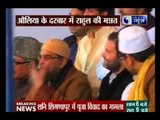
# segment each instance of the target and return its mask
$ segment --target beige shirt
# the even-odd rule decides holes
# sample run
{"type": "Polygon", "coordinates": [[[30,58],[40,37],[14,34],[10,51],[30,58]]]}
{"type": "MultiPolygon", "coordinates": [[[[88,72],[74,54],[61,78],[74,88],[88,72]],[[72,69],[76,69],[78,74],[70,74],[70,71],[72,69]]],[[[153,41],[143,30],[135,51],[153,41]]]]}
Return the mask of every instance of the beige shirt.
{"type": "Polygon", "coordinates": [[[86,73],[88,75],[88,79],[92,89],[92,96],[97,97],[97,93],[99,90],[99,89],[101,82],[96,76],[96,66],[102,57],[102,53],[104,50],[105,44],[110,33],[113,33],[111,32],[116,31],[115,27],[111,27],[106,26],[108,27],[102,27],[96,31],[94,32],[93,30],[88,32],[88,34],[84,37],[80,41],[78,45],[78,49],[75,62],[75,67],[84,73],[86,73]]]}

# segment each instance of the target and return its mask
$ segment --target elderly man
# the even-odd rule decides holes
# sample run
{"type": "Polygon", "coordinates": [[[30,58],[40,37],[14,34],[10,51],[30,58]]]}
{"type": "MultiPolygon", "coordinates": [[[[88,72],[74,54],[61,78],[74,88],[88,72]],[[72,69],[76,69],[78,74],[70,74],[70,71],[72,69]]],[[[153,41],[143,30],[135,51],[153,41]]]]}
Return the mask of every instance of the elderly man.
{"type": "Polygon", "coordinates": [[[155,58],[154,47],[150,41],[147,31],[142,27],[136,26],[131,26],[129,27],[123,28],[123,29],[119,31],[118,40],[119,38],[118,48],[119,46],[119,51],[121,54],[121,58],[123,66],[129,71],[136,76],[134,80],[134,82],[131,88],[128,93],[128,100],[148,100],[149,104],[149,111],[155,111],[155,58]]]}
{"type": "Polygon", "coordinates": [[[35,64],[38,64],[38,57],[42,43],[41,43],[34,38],[30,37],[19,36],[14,38],[14,47],[13,45],[14,51],[14,67],[15,91],[15,100],[24,100],[27,94],[31,84],[29,80],[31,67],[30,65],[31,61],[35,62],[35,64]]]}
{"type": "Polygon", "coordinates": [[[39,70],[37,70],[34,66],[33,64],[32,69],[32,75],[33,85],[26,99],[27,100],[90,100],[91,98],[91,91],[88,80],[87,79],[87,75],[84,74],[76,69],[75,68],[72,63],[69,59],[70,51],[69,47],[66,42],[63,41],[58,39],[50,39],[45,42],[42,47],[40,52],[39,61],[39,70]]]}

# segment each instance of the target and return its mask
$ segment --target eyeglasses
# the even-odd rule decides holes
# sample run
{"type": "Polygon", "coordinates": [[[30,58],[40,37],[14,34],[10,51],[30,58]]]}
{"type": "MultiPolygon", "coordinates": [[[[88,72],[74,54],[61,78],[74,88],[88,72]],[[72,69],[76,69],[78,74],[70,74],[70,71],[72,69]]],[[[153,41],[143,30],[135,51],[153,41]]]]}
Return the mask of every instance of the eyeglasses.
{"type": "Polygon", "coordinates": [[[31,62],[32,61],[27,61],[23,62],[14,62],[14,66],[24,64],[31,62]]]}
{"type": "Polygon", "coordinates": [[[38,59],[44,58],[45,60],[54,59],[60,59],[64,57],[59,56],[55,57],[57,56],[54,57],[49,55],[40,55],[39,54],[38,59]]]}

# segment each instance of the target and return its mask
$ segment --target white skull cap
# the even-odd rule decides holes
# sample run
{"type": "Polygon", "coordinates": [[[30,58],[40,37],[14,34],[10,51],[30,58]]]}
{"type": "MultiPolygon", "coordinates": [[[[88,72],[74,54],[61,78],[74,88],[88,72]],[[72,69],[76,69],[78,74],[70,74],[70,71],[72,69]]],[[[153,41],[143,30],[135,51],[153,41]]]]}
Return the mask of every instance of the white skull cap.
{"type": "Polygon", "coordinates": [[[131,54],[140,52],[145,50],[149,48],[152,44],[150,41],[149,36],[147,32],[143,27],[137,26],[130,26],[125,28],[124,28],[121,30],[120,31],[118,37],[119,41],[118,46],[120,52],[123,53],[131,54]]]}

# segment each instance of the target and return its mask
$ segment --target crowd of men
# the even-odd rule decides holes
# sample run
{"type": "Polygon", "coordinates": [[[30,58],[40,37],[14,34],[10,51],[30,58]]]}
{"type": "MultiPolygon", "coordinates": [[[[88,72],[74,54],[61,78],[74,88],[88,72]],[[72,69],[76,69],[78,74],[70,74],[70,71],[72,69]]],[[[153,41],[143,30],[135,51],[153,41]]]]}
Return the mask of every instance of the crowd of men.
{"type": "MultiPolygon", "coordinates": [[[[39,42],[36,38],[23,36],[16,36],[14,39],[13,50],[14,66],[15,100],[149,100],[149,111],[155,111],[155,54],[154,50],[155,46],[155,32],[151,29],[155,29],[155,18],[150,13],[153,8],[120,8],[119,11],[122,15],[148,15],[148,24],[145,26],[139,26],[133,25],[127,26],[123,26],[119,28],[112,26],[68,26],[73,35],[67,37],[62,40],[56,38],[48,39],[43,43],[39,42]]],[[[101,16],[114,15],[114,8],[72,8],[70,14],[71,15],[76,15],[101,16]]]]}

